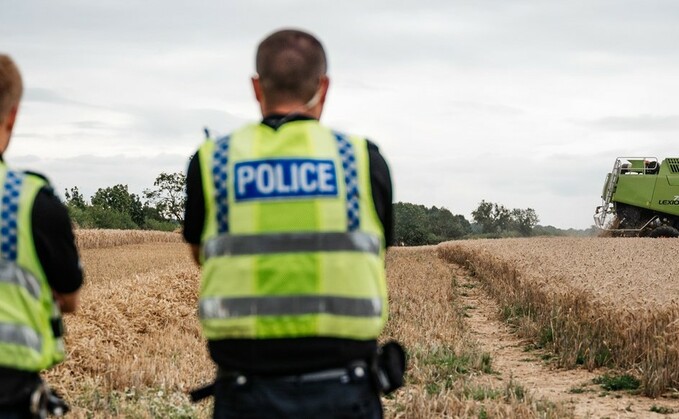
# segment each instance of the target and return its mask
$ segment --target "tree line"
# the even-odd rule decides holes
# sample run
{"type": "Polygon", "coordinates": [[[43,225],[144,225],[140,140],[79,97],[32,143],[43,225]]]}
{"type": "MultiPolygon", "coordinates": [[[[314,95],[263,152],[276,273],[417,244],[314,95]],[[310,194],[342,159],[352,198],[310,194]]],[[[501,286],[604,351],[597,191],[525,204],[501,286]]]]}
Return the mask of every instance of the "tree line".
{"type": "MultiPolygon", "coordinates": [[[[539,218],[534,208],[510,209],[501,204],[482,200],[471,214],[472,221],[443,207],[432,207],[404,202],[394,203],[394,234],[393,245],[417,246],[434,244],[451,240],[474,238],[524,237],[535,235],[594,235],[594,229],[582,230],[563,230],[550,226],[538,226],[539,218]]],[[[98,189],[88,202],[76,186],[65,190],[65,204],[75,225],[80,228],[125,229],[142,229],[172,231],[182,227],[186,198],[185,194],[186,178],[182,172],[168,173],[162,172],[154,181],[153,188],[145,189],[141,195],[130,193],[127,185],[120,184],[98,189]]]]}
{"type": "Polygon", "coordinates": [[[539,230],[538,222],[539,218],[535,210],[531,208],[521,209],[510,209],[501,204],[488,202],[483,199],[472,213],[472,223],[460,214],[454,215],[446,208],[433,206],[429,208],[423,205],[401,202],[394,204],[394,245],[403,245],[410,246],[436,244],[445,241],[467,238],[525,237],[533,235],[538,231],[542,234],[555,235],[561,235],[559,229],[548,230],[539,230]]]}
{"type": "Polygon", "coordinates": [[[182,172],[168,173],[162,172],[155,180],[152,188],[144,190],[142,196],[129,192],[127,185],[119,184],[112,186],[98,189],[88,202],[76,186],[65,190],[65,203],[71,217],[76,226],[80,228],[125,229],[145,229],[171,231],[180,227],[183,222],[184,209],[186,201],[185,192],[186,177],[182,172]]]}
{"type": "Polygon", "coordinates": [[[470,234],[472,230],[470,222],[461,215],[454,215],[446,208],[433,206],[429,209],[423,205],[402,202],[394,203],[394,244],[410,246],[433,244],[461,238],[470,234]]]}

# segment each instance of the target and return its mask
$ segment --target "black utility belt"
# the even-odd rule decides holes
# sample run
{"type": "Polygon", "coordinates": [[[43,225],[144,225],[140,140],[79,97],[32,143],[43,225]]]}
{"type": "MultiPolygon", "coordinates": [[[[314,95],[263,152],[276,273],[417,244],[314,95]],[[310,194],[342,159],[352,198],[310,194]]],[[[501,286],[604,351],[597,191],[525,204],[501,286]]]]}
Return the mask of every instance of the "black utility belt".
{"type": "Polygon", "coordinates": [[[269,375],[251,374],[226,370],[219,368],[215,382],[194,390],[189,393],[190,397],[193,402],[197,402],[203,399],[214,395],[216,381],[227,381],[238,386],[245,386],[253,382],[267,382],[271,383],[275,382],[297,384],[333,382],[347,383],[361,381],[367,379],[372,379],[369,363],[361,360],[349,363],[347,367],[326,369],[301,374],[281,375],[269,375]]]}
{"type": "Polygon", "coordinates": [[[218,369],[217,380],[232,380],[237,384],[242,385],[251,380],[271,381],[275,381],[297,383],[303,383],[333,381],[347,382],[367,377],[369,373],[368,363],[364,361],[355,361],[343,368],[336,368],[320,370],[301,374],[281,375],[263,375],[242,373],[218,369]]]}
{"type": "MultiPolygon", "coordinates": [[[[371,379],[382,394],[389,394],[403,386],[406,367],[406,355],[402,346],[398,342],[392,341],[380,346],[370,362],[359,360],[349,363],[347,367],[328,369],[299,374],[273,376],[241,373],[237,371],[227,371],[219,368],[216,381],[228,380],[236,385],[243,386],[254,380],[273,382],[308,383],[316,383],[326,381],[337,381],[345,383],[367,379],[371,379]]],[[[190,397],[193,402],[197,402],[201,400],[214,395],[215,382],[190,392],[190,397]]]]}

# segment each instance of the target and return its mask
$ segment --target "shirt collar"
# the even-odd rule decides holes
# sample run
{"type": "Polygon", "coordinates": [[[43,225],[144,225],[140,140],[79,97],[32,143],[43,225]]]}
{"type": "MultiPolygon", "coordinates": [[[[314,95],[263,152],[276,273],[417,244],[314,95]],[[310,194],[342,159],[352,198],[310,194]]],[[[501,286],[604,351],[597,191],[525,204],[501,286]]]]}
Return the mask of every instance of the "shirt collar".
{"type": "Polygon", "coordinates": [[[261,123],[270,127],[275,130],[279,128],[284,124],[289,122],[298,121],[302,121],[315,120],[315,118],[307,115],[294,113],[296,114],[272,114],[268,115],[262,119],[261,123]]]}

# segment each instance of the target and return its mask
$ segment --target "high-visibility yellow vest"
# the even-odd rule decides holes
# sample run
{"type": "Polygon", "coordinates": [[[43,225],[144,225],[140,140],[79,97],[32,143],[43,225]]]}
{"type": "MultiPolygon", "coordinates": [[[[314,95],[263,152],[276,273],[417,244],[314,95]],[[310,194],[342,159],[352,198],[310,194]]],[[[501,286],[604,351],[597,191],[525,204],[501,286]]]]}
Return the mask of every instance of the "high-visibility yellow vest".
{"type": "Polygon", "coordinates": [[[52,320],[56,320],[58,310],[53,300],[52,292],[37,256],[32,232],[31,215],[34,201],[38,192],[47,182],[36,176],[9,169],[0,162],[0,339],[0,366],[28,371],[38,371],[52,366],[64,359],[63,342],[53,331],[52,320]]]}
{"type": "Polygon", "coordinates": [[[201,240],[202,276],[199,310],[204,333],[209,340],[244,338],[332,337],[365,340],[376,338],[384,326],[388,313],[384,263],[384,232],[372,198],[366,139],[335,133],[313,120],[288,122],[275,130],[263,124],[249,125],[224,138],[206,141],[199,150],[205,207],[205,224],[201,240]]]}

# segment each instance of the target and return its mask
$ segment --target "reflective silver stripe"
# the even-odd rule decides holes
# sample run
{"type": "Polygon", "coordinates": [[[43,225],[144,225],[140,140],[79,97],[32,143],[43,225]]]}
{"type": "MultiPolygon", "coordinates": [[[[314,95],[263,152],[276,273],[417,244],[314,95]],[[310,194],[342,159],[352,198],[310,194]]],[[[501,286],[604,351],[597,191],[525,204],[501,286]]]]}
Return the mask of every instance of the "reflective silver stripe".
{"type": "Polygon", "coordinates": [[[357,317],[380,317],[382,313],[382,302],[380,298],[357,298],[326,296],[286,296],[282,297],[269,297],[207,298],[201,299],[199,310],[201,319],[225,319],[252,316],[302,315],[307,314],[327,314],[357,317]]]}
{"type": "Polygon", "coordinates": [[[41,352],[42,348],[41,338],[36,331],[27,326],[4,323],[0,323],[0,342],[2,343],[13,344],[27,347],[37,352],[41,352]]]}
{"type": "Polygon", "coordinates": [[[0,283],[5,282],[14,284],[24,288],[36,299],[39,299],[41,294],[41,290],[39,282],[32,274],[18,266],[16,263],[6,260],[0,259],[0,283]]]}
{"type": "Polygon", "coordinates": [[[316,232],[312,233],[286,233],[247,235],[239,235],[223,234],[206,242],[204,249],[204,254],[206,258],[231,255],[250,255],[280,253],[307,252],[321,252],[352,251],[379,254],[381,246],[380,238],[374,235],[363,232],[316,232]]]}

